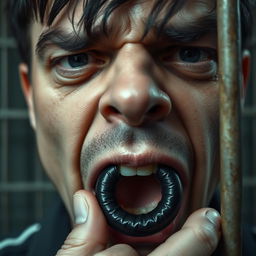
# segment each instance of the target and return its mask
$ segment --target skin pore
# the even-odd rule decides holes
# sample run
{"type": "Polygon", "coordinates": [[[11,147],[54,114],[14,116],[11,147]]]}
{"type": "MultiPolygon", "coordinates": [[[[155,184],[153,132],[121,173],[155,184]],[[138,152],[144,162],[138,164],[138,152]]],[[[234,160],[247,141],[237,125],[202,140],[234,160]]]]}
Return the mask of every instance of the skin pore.
{"type": "MultiPolygon", "coordinates": [[[[65,7],[49,27],[36,21],[31,25],[32,49],[31,79],[28,79],[28,67],[24,64],[19,65],[23,89],[28,103],[31,123],[36,133],[38,148],[41,160],[47,173],[57,188],[74,222],[73,195],[76,191],[83,189],[93,192],[96,178],[102,169],[111,164],[134,167],[158,164],[166,164],[176,169],[182,180],[183,186],[183,198],[179,212],[173,224],[164,231],[149,238],[140,238],[130,243],[148,243],[150,251],[152,246],[161,243],[180,228],[191,213],[200,208],[207,206],[212,196],[218,181],[218,105],[217,50],[215,14],[213,0],[188,0],[183,8],[169,20],[164,29],[159,32],[157,25],[143,38],[145,23],[153,5],[153,1],[131,1],[114,11],[108,21],[106,34],[100,28],[102,16],[98,17],[89,36],[78,26],[81,15],[82,0],[75,9],[74,26],[71,22],[69,11],[65,7]]],[[[128,238],[113,234],[110,239],[113,244],[130,241],[128,238]]]]}

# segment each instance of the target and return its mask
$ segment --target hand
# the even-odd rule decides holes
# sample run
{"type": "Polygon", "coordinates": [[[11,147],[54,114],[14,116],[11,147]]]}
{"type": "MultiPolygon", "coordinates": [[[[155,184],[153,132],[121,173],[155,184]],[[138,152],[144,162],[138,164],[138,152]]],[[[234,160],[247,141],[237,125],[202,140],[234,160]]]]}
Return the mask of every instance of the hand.
{"type": "MultiPolygon", "coordinates": [[[[57,256],[93,256],[139,256],[140,254],[130,246],[125,244],[118,244],[108,248],[107,247],[109,237],[107,224],[95,197],[90,192],[82,190],[78,192],[74,195],[74,206],[76,218],[76,225],[68,236],[60,250],[57,252],[57,256]]],[[[192,256],[204,256],[211,255],[216,248],[220,237],[220,216],[215,210],[208,208],[203,208],[193,213],[187,220],[180,231],[177,232],[170,237],[162,244],[149,254],[151,256],[177,256],[181,255],[192,256]]]]}

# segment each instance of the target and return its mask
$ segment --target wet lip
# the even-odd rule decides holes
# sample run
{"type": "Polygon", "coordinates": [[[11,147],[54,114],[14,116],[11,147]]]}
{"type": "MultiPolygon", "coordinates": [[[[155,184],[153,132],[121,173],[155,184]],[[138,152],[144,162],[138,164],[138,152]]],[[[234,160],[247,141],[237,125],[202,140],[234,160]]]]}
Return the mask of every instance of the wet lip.
{"type": "Polygon", "coordinates": [[[183,165],[173,158],[169,156],[157,153],[151,153],[137,154],[138,155],[132,154],[122,155],[114,154],[103,159],[98,161],[95,165],[93,169],[88,170],[88,177],[87,182],[85,185],[87,189],[94,192],[95,185],[100,172],[110,165],[124,165],[132,167],[136,167],[154,164],[160,165],[159,164],[168,166],[175,169],[178,175],[180,176],[183,187],[185,187],[187,183],[188,179],[188,172],[183,165]]]}

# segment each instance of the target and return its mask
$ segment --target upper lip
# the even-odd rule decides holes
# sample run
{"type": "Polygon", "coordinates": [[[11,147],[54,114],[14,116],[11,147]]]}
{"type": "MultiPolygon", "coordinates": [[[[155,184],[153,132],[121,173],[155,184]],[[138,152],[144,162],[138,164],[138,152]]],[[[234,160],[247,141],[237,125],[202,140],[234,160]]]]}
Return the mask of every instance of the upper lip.
{"type": "Polygon", "coordinates": [[[87,179],[85,185],[86,189],[91,190],[89,191],[94,191],[95,184],[100,173],[106,168],[111,165],[124,165],[132,167],[136,167],[148,165],[153,164],[161,165],[165,165],[170,167],[174,169],[180,177],[182,182],[183,186],[187,183],[189,174],[187,168],[183,164],[178,161],[174,157],[156,152],[149,151],[142,153],[138,154],[132,153],[122,154],[118,154],[113,153],[108,155],[107,157],[103,157],[95,163],[91,170],[87,170],[88,174],[87,179]]]}

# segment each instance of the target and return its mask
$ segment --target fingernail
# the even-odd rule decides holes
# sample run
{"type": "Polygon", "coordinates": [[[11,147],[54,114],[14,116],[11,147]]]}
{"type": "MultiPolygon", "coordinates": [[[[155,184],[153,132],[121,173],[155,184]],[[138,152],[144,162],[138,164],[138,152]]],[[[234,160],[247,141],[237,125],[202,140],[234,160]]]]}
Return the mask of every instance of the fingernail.
{"type": "Polygon", "coordinates": [[[220,214],[216,211],[212,210],[208,210],[206,213],[206,216],[209,221],[216,226],[218,226],[220,222],[220,214]]]}
{"type": "Polygon", "coordinates": [[[75,194],[73,200],[74,207],[75,221],[76,224],[81,224],[86,222],[88,215],[88,206],[86,201],[82,196],[75,194]]]}

